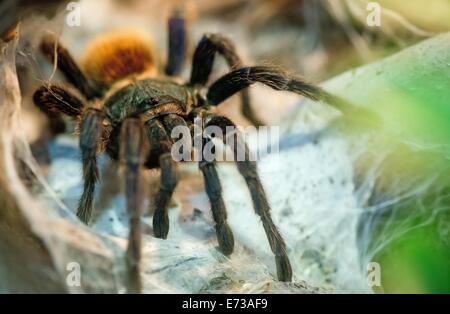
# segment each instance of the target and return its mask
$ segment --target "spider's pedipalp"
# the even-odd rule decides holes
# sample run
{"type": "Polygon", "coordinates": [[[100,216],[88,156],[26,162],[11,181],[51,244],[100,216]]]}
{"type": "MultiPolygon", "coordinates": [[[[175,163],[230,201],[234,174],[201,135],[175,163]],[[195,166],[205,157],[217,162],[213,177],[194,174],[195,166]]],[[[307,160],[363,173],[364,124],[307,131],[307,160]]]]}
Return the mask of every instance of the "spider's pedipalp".
{"type": "Polygon", "coordinates": [[[60,43],[55,35],[51,34],[45,36],[41,42],[40,48],[43,53],[49,60],[52,64],[56,62],[58,68],[64,75],[68,81],[89,99],[96,97],[101,96],[101,91],[97,88],[94,85],[83,73],[67,49],[60,43]]]}
{"type": "Polygon", "coordinates": [[[125,191],[127,211],[129,216],[129,235],[127,251],[127,259],[130,293],[141,293],[140,269],[141,251],[141,218],[143,202],[143,195],[141,174],[147,154],[148,143],[141,120],[137,118],[126,118],[121,126],[120,143],[120,158],[125,167],[125,191]]]}
{"type": "Polygon", "coordinates": [[[212,114],[209,114],[209,118],[206,126],[213,125],[221,128],[225,136],[223,139],[227,145],[226,136],[234,136],[234,146],[232,147],[236,164],[239,172],[243,177],[250,192],[255,212],[260,217],[272,251],[275,255],[275,259],[277,270],[278,280],[283,281],[292,282],[292,268],[287,254],[285,242],[282,237],[272,219],[270,211],[271,211],[266,195],[257,171],[256,163],[250,160],[249,150],[244,140],[236,128],[236,125],[229,119],[225,117],[212,114]],[[241,161],[238,156],[243,149],[245,158],[241,161]],[[228,135],[227,127],[232,127],[233,133],[228,135]]]}
{"type": "Polygon", "coordinates": [[[138,32],[132,31],[117,31],[101,35],[92,41],[86,50],[85,54],[81,62],[81,67],[89,78],[103,85],[108,86],[119,80],[126,78],[132,75],[137,75],[146,73],[150,73],[155,70],[156,64],[156,59],[152,42],[143,35],[138,32]]]}

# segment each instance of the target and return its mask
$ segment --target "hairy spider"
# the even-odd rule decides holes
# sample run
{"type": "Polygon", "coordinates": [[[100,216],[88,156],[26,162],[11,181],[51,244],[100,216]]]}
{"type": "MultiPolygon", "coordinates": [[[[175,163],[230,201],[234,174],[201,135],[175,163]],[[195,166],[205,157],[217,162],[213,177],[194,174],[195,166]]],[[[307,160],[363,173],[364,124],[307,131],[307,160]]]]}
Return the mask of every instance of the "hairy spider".
{"type": "MultiPolygon", "coordinates": [[[[120,32],[102,36],[91,44],[79,67],[68,51],[52,35],[44,36],[40,48],[51,62],[56,62],[58,68],[77,91],[59,84],[47,83],[38,88],[33,95],[34,103],[53,119],[59,119],[58,115],[65,114],[75,119],[80,135],[79,143],[82,155],[84,188],[76,214],[84,223],[89,223],[93,207],[94,187],[99,177],[96,156],[104,150],[111,158],[124,163],[126,205],[130,220],[130,229],[127,256],[131,286],[134,291],[140,291],[139,263],[140,259],[141,231],[140,223],[143,195],[139,178],[142,169],[160,168],[161,173],[159,193],[156,197],[153,220],[154,236],[165,239],[169,230],[168,205],[177,182],[176,164],[171,155],[171,148],[174,142],[170,135],[175,126],[192,126],[195,118],[203,119],[203,126],[215,125],[223,129],[234,124],[230,119],[215,114],[209,109],[218,105],[237,92],[241,92],[243,114],[256,125],[260,124],[251,110],[247,88],[251,84],[259,82],[279,91],[290,91],[313,99],[327,102],[339,107],[341,101],[317,87],[275,68],[263,66],[244,67],[231,41],[220,34],[208,34],[203,36],[195,49],[190,79],[186,84],[177,83],[174,78],[180,74],[184,65],[186,34],[184,18],[176,14],[169,19],[169,39],[168,60],[164,74],[157,75],[152,47],[145,39],[131,32],[120,32]],[[224,57],[231,71],[206,88],[216,53],[224,57]]],[[[236,161],[237,167],[247,184],[256,213],[260,217],[276,262],[278,280],[292,281],[292,271],[284,241],[271,217],[269,204],[254,161],[236,161]]],[[[227,222],[227,216],[215,162],[201,161],[199,166],[204,178],[206,192],[210,200],[220,252],[230,256],[234,246],[233,234],[227,222]]],[[[243,148],[247,153],[247,146],[243,144],[243,148]]]]}

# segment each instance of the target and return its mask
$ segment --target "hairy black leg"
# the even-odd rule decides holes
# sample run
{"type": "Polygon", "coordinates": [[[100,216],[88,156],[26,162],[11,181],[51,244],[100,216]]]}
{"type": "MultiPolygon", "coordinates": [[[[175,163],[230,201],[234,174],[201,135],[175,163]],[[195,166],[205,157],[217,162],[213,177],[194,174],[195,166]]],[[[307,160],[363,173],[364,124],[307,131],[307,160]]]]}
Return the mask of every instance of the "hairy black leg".
{"type": "Polygon", "coordinates": [[[55,56],[58,69],[62,72],[68,81],[85,95],[89,99],[101,96],[102,93],[100,89],[94,86],[93,82],[88,79],[81,70],[67,49],[60,43],[55,35],[48,35],[43,38],[40,46],[42,53],[48,58],[52,64],[55,62],[55,56]]]}
{"type": "Polygon", "coordinates": [[[286,246],[282,237],[273,221],[270,213],[271,209],[267,199],[266,194],[258,174],[257,169],[256,162],[250,160],[250,154],[247,146],[242,137],[237,130],[235,125],[232,121],[225,117],[213,115],[209,115],[207,121],[206,126],[214,125],[219,127],[223,130],[225,144],[229,144],[227,137],[233,136],[233,151],[238,170],[244,178],[249,189],[256,214],[260,216],[266,234],[272,251],[275,255],[278,279],[281,281],[292,281],[292,270],[286,250],[286,246]],[[230,134],[227,134],[226,126],[233,127],[234,131],[230,134]],[[244,160],[237,158],[242,152],[244,156],[244,160]]]}
{"type": "Polygon", "coordinates": [[[101,111],[96,109],[90,108],[83,115],[80,126],[80,138],[79,143],[82,155],[83,171],[84,186],[82,195],[80,199],[77,211],[77,215],[84,223],[88,224],[92,214],[93,201],[95,185],[98,179],[98,169],[96,156],[98,148],[102,140],[102,127],[103,117],[101,111]]]}
{"type": "MultiPolygon", "coordinates": [[[[204,86],[207,82],[211,73],[216,53],[222,55],[231,69],[234,69],[242,66],[242,62],[236,51],[234,44],[227,38],[219,34],[207,34],[202,37],[195,51],[190,81],[190,85],[199,85],[204,86]]],[[[262,125],[262,124],[255,115],[251,108],[250,102],[250,98],[248,90],[244,89],[241,92],[242,113],[250,122],[257,126],[262,125]]]]}
{"type": "Polygon", "coordinates": [[[168,208],[172,195],[177,183],[177,177],[176,164],[172,157],[170,153],[165,153],[159,157],[159,165],[161,170],[160,189],[158,194],[156,198],[154,215],[153,222],[154,235],[158,238],[167,238],[168,233],[169,229],[169,225],[168,208]]]}
{"type": "Polygon", "coordinates": [[[215,56],[217,52],[224,57],[230,68],[241,66],[242,64],[241,60],[237,54],[233,43],[227,38],[218,34],[207,34],[203,36],[198,44],[194,53],[192,69],[190,80],[190,85],[199,85],[204,86],[207,82],[211,74],[215,56]]]}
{"type": "Polygon", "coordinates": [[[161,121],[154,119],[146,123],[147,135],[150,145],[150,154],[153,156],[159,156],[157,162],[161,170],[160,189],[154,204],[153,227],[155,237],[164,239],[167,237],[169,230],[169,225],[168,208],[172,195],[177,183],[177,179],[176,164],[172,157],[171,152],[172,141],[167,133],[165,126],[161,121]]]}
{"type": "Polygon", "coordinates": [[[82,100],[77,96],[62,87],[55,85],[43,85],[37,89],[33,95],[33,99],[36,106],[40,108],[43,112],[48,113],[63,113],[69,116],[74,117],[81,115],[84,105],[82,100]]]}
{"type": "MultiPolygon", "coordinates": [[[[234,237],[232,231],[227,222],[227,214],[225,204],[222,197],[222,190],[218,175],[214,161],[209,161],[203,160],[198,164],[204,178],[206,192],[210,201],[213,218],[216,224],[215,227],[220,250],[223,254],[228,256],[233,252],[234,246],[234,237]]],[[[204,139],[204,145],[208,143],[211,139],[204,139]]]]}
{"type": "Polygon", "coordinates": [[[254,67],[246,67],[235,70],[223,76],[211,85],[207,93],[207,98],[212,105],[217,105],[241,90],[255,83],[262,83],[276,90],[292,92],[302,95],[313,100],[318,100],[323,101],[340,109],[348,109],[350,104],[344,100],[327,92],[319,87],[302,80],[278,69],[264,66],[256,66],[254,67]]]}
{"type": "Polygon", "coordinates": [[[185,20],[180,10],[175,10],[172,15],[169,19],[168,26],[169,33],[168,60],[165,70],[165,74],[172,76],[179,75],[182,71],[184,65],[186,45],[186,39],[185,20]]]}
{"type": "Polygon", "coordinates": [[[141,292],[140,268],[141,250],[141,218],[143,199],[143,194],[141,180],[141,173],[146,156],[147,148],[147,140],[144,133],[144,129],[140,119],[134,118],[127,118],[123,123],[121,129],[120,152],[120,158],[125,167],[125,191],[127,211],[129,216],[129,237],[127,251],[127,259],[130,293],[137,293],[141,292]]]}
{"type": "Polygon", "coordinates": [[[49,120],[50,128],[53,134],[58,134],[65,131],[65,123],[62,117],[63,113],[75,118],[80,115],[84,106],[84,105],[81,99],[70,92],[59,86],[53,85],[43,85],[36,90],[33,96],[34,102],[38,108],[48,116],[49,120]]]}

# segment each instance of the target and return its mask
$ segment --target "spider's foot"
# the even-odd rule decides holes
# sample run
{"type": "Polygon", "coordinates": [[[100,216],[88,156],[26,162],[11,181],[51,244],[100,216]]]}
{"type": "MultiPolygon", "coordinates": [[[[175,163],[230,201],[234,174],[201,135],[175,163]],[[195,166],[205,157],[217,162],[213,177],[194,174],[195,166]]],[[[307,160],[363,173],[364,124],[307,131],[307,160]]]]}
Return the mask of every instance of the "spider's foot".
{"type": "Polygon", "coordinates": [[[287,282],[291,282],[292,280],[292,268],[288,257],[286,253],[284,252],[275,256],[276,264],[278,279],[280,281],[287,282]]]}
{"type": "Polygon", "coordinates": [[[166,239],[169,231],[169,219],[168,215],[166,211],[162,211],[156,210],[154,214],[153,221],[153,229],[155,237],[163,239],[166,239]]]}
{"type": "Polygon", "coordinates": [[[91,215],[91,211],[86,208],[83,208],[81,205],[77,210],[77,216],[81,221],[87,225],[89,224],[90,219],[91,215]]]}
{"type": "Polygon", "coordinates": [[[219,250],[226,256],[227,256],[231,255],[234,249],[234,237],[232,232],[229,226],[226,223],[221,225],[216,225],[216,232],[219,245],[219,250]]]}

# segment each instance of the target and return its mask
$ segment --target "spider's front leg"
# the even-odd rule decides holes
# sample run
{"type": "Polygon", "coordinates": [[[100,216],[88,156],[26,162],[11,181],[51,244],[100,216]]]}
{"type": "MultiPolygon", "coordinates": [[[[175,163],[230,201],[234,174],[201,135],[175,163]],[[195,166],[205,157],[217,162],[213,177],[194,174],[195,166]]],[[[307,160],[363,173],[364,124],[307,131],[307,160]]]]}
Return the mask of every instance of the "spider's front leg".
{"type": "Polygon", "coordinates": [[[78,205],[77,211],[77,215],[84,223],[88,224],[91,217],[95,185],[98,179],[98,171],[96,155],[99,145],[102,140],[102,136],[103,128],[102,124],[103,120],[103,115],[101,111],[93,108],[90,108],[84,111],[85,106],[80,97],[62,87],[55,85],[44,85],[37,89],[33,96],[34,102],[41,110],[50,114],[56,113],[59,114],[63,113],[73,118],[77,118],[81,117],[80,130],[80,138],[79,143],[82,156],[84,185],[83,192],[78,205]]]}
{"type": "Polygon", "coordinates": [[[291,92],[304,96],[314,101],[322,101],[334,107],[339,110],[348,117],[356,117],[366,125],[376,127],[382,124],[380,117],[375,113],[370,110],[357,106],[342,98],[332,94],[317,86],[297,77],[273,67],[261,66],[245,67],[233,71],[221,77],[209,87],[207,94],[208,102],[213,105],[218,105],[236,93],[255,83],[261,83],[275,90],[291,92]]]}
{"type": "MultiPolygon", "coordinates": [[[[205,86],[211,74],[215,56],[217,53],[223,56],[230,68],[234,69],[242,66],[242,61],[237,53],[234,45],[231,40],[219,34],[205,34],[198,44],[194,54],[191,76],[189,84],[193,86],[197,85],[201,86],[205,86]]],[[[244,89],[241,92],[241,107],[242,113],[254,126],[260,126],[264,124],[257,118],[252,109],[250,103],[250,98],[248,90],[244,89]]]]}
{"type": "Polygon", "coordinates": [[[125,187],[126,205],[129,218],[129,235],[127,253],[127,261],[129,280],[130,293],[141,293],[140,269],[141,251],[141,217],[143,201],[143,194],[141,180],[141,174],[148,150],[147,140],[144,128],[140,119],[136,118],[128,118],[124,120],[121,128],[120,149],[120,159],[123,163],[125,167],[125,187]]]}
{"type": "Polygon", "coordinates": [[[256,214],[260,216],[266,234],[272,251],[275,255],[275,259],[277,270],[278,280],[283,281],[292,282],[292,268],[286,250],[286,246],[282,237],[272,219],[271,214],[271,209],[268,200],[257,171],[256,163],[250,160],[250,152],[244,140],[238,131],[236,126],[232,121],[225,117],[212,114],[207,114],[207,120],[206,127],[211,126],[216,126],[221,128],[223,133],[226,137],[223,138],[225,145],[230,143],[225,139],[230,136],[234,137],[232,144],[234,142],[233,151],[238,170],[243,177],[249,189],[256,214]],[[231,127],[232,133],[230,134],[227,127],[231,127]],[[244,158],[239,158],[243,154],[244,158]]]}
{"type": "Polygon", "coordinates": [[[217,105],[224,101],[231,96],[255,83],[261,83],[270,87],[276,90],[293,92],[304,96],[314,100],[335,101],[332,96],[320,88],[301,79],[290,75],[276,68],[264,66],[256,66],[254,67],[245,67],[237,69],[224,75],[211,85],[208,90],[207,97],[211,104],[217,105]]]}
{"type": "Polygon", "coordinates": [[[80,126],[80,138],[79,143],[81,151],[83,167],[83,175],[84,183],[83,192],[78,205],[77,215],[84,223],[88,224],[92,215],[95,185],[98,180],[97,152],[102,140],[103,126],[103,115],[101,111],[93,108],[89,108],[83,114],[80,126]]]}
{"type": "Polygon", "coordinates": [[[33,99],[36,105],[43,111],[49,114],[65,114],[73,118],[77,118],[81,117],[80,130],[80,138],[79,143],[82,156],[84,185],[83,192],[78,205],[77,211],[77,215],[85,224],[89,223],[92,213],[92,208],[95,185],[98,179],[98,170],[96,157],[98,148],[102,140],[103,125],[102,127],[103,118],[102,111],[92,108],[84,110],[85,105],[82,99],[74,93],[60,86],[48,84],[50,85],[44,85],[38,88],[33,95],[33,99]]]}

